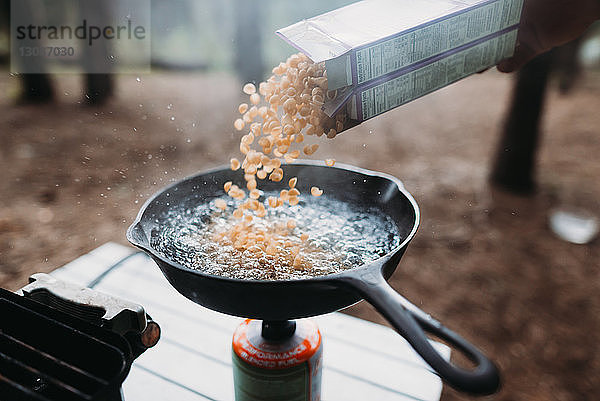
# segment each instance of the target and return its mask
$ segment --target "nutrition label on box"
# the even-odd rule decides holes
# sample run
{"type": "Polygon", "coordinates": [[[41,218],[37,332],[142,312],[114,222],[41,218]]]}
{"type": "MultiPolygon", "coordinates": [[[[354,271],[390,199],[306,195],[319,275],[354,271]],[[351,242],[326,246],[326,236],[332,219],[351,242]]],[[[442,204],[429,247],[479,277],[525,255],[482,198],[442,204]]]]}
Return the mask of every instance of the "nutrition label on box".
{"type": "Polygon", "coordinates": [[[357,96],[362,110],[362,120],[368,119],[441,88],[481,69],[496,63],[512,54],[516,40],[517,30],[513,30],[495,38],[464,49],[425,66],[360,92],[357,96]]]}
{"type": "Polygon", "coordinates": [[[356,124],[432,92],[476,72],[487,69],[513,54],[524,0],[362,0],[318,16],[307,19],[278,30],[277,34],[296,47],[316,63],[325,63],[328,90],[336,94],[332,99],[326,99],[323,109],[329,117],[343,116],[356,124]]]}
{"type": "Polygon", "coordinates": [[[496,0],[465,12],[422,27],[367,47],[355,50],[356,66],[355,84],[361,84],[398,70],[455,48],[485,37],[491,34],[518,24],[523,0],[496,0]]]}

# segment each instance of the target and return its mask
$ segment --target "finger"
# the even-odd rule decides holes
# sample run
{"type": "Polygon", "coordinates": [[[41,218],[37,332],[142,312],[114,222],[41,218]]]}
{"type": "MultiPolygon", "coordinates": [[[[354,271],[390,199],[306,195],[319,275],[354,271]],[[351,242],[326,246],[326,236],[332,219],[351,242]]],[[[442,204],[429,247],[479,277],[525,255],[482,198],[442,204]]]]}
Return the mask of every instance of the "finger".
{"type": "Polygon", "coordinates": [[[516,48],[513,56],[507,59],[503,60],[497,65],[497,69],[502,72],[508,73],[513,72],[519,69],[532,59],[539,54],[539,53],[525,43],[520,43],[516,48]]]}

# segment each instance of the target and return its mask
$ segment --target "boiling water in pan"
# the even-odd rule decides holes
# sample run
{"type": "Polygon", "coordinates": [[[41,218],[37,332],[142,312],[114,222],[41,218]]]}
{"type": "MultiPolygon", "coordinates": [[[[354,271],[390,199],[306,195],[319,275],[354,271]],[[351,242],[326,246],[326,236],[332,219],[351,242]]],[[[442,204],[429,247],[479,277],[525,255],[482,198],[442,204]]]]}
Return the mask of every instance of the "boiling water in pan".
{"type": "MultiPolygon", "coordinates": [[[[290,257],[285,257],[285,250],[281,250],[277,255],[257,258],[230,245],[224,245],[214,239],[214,234],[228,230],[241,220],[232,217],[231,212],[239,202],[228,198],[228,210],[224,212],[214,206],[214,202],[202,204],[194,208],[181,207],[170,210],[160,223],[160,229],[153,230],[151,239],[152,247],[167,258],[189,268],[197,269],[209,274],[243,279],[264,280],[278,280],[307,278],[335,273],[368,263],[388,253],[400,244],[401,238],[398,228],[390,218],[376,209],[361,209],[323,195],[319,197],[308,196],[296,206],[285,205],[274,209],[267,207],[267,216],[263,219],[254,218],[254,224],[260,224],[271,229],[278,226],[281,233],[285,231],[287,240],[295,245],[300,245],[300,254],[310,267],[302,269],[294,268],[290,257]],[[292,229],[285,229],[286,222],[293,218],[298,226],[292,229]],[[309,239],[303,242],[300,238],[302,233],[308,234],[309,239]]],[[[264,197],[277,195],[266,193],[264,197]]]]}

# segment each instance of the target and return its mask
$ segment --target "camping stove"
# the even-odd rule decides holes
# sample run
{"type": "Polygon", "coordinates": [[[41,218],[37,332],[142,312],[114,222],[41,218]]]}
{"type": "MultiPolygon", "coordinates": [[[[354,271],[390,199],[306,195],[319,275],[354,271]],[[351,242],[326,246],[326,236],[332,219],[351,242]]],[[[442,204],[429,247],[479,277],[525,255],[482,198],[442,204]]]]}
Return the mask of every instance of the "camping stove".
{"type": "Polygon", "coordinates": [[[37,273],[30,277],[30,283],[15,293],[0,288],[0,383],[0,400],[55,401],[109,401],[122,400],[121,386],[128,373],[134,360],[146,350],[156,344],[160,336],[160,327],[145,312],[142,306],[88,288],[76,286],[56,279],[46,274],[37,273]]]}

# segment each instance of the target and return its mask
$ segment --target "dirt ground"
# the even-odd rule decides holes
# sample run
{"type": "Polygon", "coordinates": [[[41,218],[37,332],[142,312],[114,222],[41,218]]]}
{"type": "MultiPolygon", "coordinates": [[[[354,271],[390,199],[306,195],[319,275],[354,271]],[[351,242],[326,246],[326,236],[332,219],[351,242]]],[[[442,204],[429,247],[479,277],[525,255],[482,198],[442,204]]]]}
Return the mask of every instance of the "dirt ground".
{"type": "MultiPolygon", "coordinates": [[[[332,141],[325,140],[317,155],[399,176],[422,208],[421,227],[391,281],[399,292],[483,349],[500,365],[504,388],[489,400],[550,400],[573,401],[600,399],[600,338],[600,239],[586,245],[573,245],[554,237],[547,224],[548,211],[564,205],[584,208],[600,217],[600,78],[590,72],[568,97],[552,89],[546,111],[538,173],[539,191],[533,197],[517,197],[490,188],[486,179],[513,78],[492,71],[470,78],[357,127],[332,141]]],[[[4,72],[0,78],[0,210],[0,286],[14,290],[23,285],[31,272],[52,270],[110,240],[126,244],[124,233],[146,197],[167,183],[202,169],[222,164],[237,153],[238,134],[233,133],[232,124],[240,98],[239,83],[228,75],[158,73],[142,77],[138,83],[135,76],[119,76],[117,96],[107,105],[95,109],[80,104],[81,92],[78,77],[64,76],[57,78],[57,103],[43,106],[14,106],[17,79],[4,72]]],[[[363,302],[347,312],[383,324],[383,317],[363,302]]],[[[445,386],[443,400],[471,399],[445,386]]]]}

